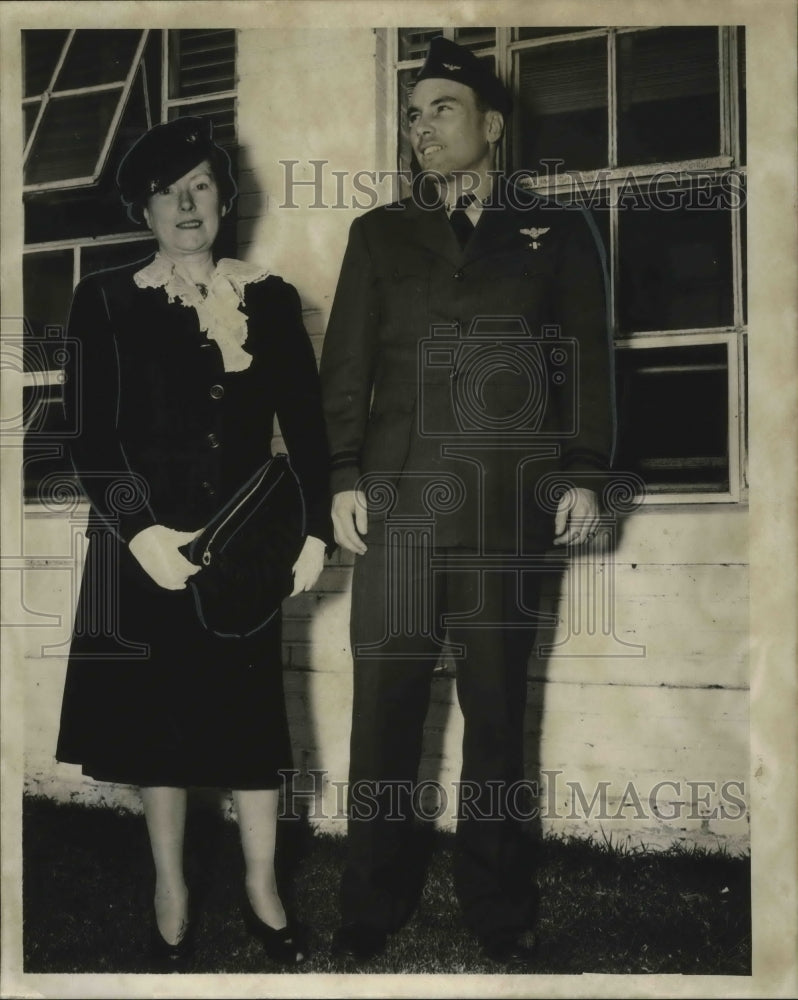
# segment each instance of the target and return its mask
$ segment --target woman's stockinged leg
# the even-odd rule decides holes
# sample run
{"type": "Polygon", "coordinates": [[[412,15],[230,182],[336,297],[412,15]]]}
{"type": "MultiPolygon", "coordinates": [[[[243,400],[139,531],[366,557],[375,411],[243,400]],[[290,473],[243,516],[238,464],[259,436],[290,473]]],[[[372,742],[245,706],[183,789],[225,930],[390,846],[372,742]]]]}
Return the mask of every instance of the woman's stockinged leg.
{"type": "Polygon", "coordinates": [[[241,841],[246,871],[246,888],[248,899],[257,917],[276,930],[286,926],[286,916],[276,885],[275,862],[276,825],[279,795],[278,789],[262,790],[234,790],[233,794],[240,830],[241,841]]]}
{"type": "Polygon", "coordinates": [[[188,924],[188,892],[184,877],[183,858],[187,794],[185,788],[169,787],[141,787],[141,794],[155,869],[155,914],[159,932],[167,943],[176,944],[186,931],[188,924]]]}

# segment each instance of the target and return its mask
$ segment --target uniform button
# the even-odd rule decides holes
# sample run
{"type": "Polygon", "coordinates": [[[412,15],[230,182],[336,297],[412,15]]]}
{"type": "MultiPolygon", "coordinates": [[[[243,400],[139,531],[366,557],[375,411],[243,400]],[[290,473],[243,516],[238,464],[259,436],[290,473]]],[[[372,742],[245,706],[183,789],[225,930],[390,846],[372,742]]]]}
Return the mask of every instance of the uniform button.
{"type": "Polygon", "coordinates": [[[464,276],[463,271],[461,270],[457,270],[459,271],[454,272],[453,277],[454,279],[459,281],[463,280],[464,276]]]}
{"type": "Polygon", "coordinates": [[[214,384],[210,389],[210,396],[214,399],[221,399],[224,395],[225,390],[223,386],[218,384],[214,384]]]}
{"type": "Polygon", "coordinates": [[[211,483],[205,480],[202,484],[202,488],[211,496],[215,495],[216,492],[211,483]]]}
{"type": "Polygon", "coordinates": [[[219,446],[220,442],[216,434],[212,432],[207,435],[207,439],[208,443],[211,448],[215,448],[219,446]]]}

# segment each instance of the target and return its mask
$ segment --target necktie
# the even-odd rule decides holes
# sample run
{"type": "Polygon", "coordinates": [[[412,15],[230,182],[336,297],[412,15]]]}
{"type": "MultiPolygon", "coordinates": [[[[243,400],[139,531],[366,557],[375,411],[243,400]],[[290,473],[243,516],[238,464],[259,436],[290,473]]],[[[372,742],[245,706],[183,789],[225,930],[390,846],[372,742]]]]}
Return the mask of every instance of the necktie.
{"type": "Polygon", "coordinates": [[[450,214],[449,219],[450,223],[462,250],[463,249],[474,230],[474,226],[466,211],[468,207],[474,200],[475,196],[472,194],[466,194],[459,197],[456,202],[454,210],[450,214]]]}

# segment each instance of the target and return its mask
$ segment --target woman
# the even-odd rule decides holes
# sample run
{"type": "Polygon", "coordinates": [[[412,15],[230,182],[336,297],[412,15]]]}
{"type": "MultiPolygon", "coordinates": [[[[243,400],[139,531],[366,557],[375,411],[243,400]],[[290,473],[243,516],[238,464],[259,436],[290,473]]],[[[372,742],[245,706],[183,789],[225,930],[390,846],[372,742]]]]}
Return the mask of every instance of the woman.
{"type": "Polygon", "coordinates": [[[315,361],[294,288],[257,266],[231,259],[214,260],[212,245],[236,194],[226,153],[212,141],[210,122],[185,117],[150,129],[125,156],[116,180],[131,217],[150,226],[159,248],[151,259],[86,277],[75,290],[68,334],[79,346],[66,378],[75,380],[80,432],[72,448],[74,465],[90,501],[89,541],[63,700],[57,759],[78,764],[95,779],[140,785],[155,870],[153,950],[161,965],[175,969],[188,954],[191,941],[188,892],[183,873],[183,839],[188,785],[232,787],[246,868],[247,923],[271,957],[293,965],[307,955],[301,931],[286,914],[275,883],[274,853],[280,772],[292,765],[282,681],[280,617],[247,639],[219,638],[202,628],[187,581],[201,570],[180,551],[269,457],[275,411],[306,501],[308,533],[294,568],[294,595],[315,585],[331,535],[327,488],[328,458],[315,361]]]}

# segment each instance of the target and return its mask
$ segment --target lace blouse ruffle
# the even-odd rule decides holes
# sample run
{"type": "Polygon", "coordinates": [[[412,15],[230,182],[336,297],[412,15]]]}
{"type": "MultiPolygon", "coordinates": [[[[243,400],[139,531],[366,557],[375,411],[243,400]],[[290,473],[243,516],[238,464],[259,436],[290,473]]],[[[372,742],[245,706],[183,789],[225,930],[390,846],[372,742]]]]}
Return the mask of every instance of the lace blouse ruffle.
{"type": "Polygon", "coordinates": [[[189,308],[194,308],[198,316],[201,331],[217,344],[221,352],[225,371],[234,372],[246,370],[252,362],[252,356],[244,347],[248,335],[246,314],[242,311],[246,284],[264,279],[270,273],[257,265],[231,258],[222,258],[217,262],[214,272],[207,285],[198,286],[180,266],[159,252],[152,262],[134,274],[134,281],[139,288],[164,288],[170,303],[176,301],[189,308]]]}

